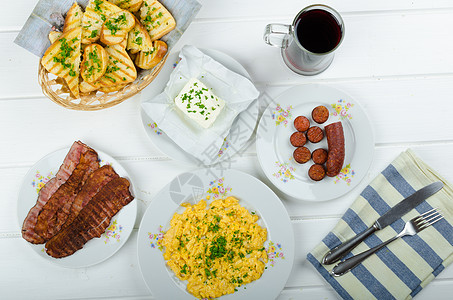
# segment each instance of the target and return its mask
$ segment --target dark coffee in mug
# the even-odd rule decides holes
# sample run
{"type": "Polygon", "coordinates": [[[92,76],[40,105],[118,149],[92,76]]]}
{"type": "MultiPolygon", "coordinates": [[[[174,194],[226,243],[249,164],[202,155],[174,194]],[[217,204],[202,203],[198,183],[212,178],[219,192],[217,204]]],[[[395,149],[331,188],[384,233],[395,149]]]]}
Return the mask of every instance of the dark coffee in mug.
{"type": "Polygon", "coordinates": [[[334,49],[339,43],[342,37],[342,31],[339,23],[333,15],[325,10],[317,9],[312,9],[301,14],[295,23],[295,33],[300,44],[307,50],[313,53],[325,53],[334,49]]]}

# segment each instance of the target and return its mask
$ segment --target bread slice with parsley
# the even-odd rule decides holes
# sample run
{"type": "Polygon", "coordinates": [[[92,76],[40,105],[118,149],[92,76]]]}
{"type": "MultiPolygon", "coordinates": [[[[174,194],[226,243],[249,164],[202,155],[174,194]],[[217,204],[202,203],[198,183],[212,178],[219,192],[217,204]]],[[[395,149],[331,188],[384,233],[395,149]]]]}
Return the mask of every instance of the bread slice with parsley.
{"type": "Polygon", "coordinates": [[[122,11],[112,14],[106,21],[103,25],[101,31],[100,40],[106,45],[112,45],[117,44],[121,42],[126,38],[129,31],[134,27],[135,23],[135,19],[133,15],[129,12],[123,9],[122,11]]]}
{"type": "Polygon", "coordinates": [[[84,51],[83,58],[80,69],[81,77],[82,75],[83,80],[89,83],[93,83],[102,77],[105,73],[107,68],[108,60],[108,54],[101,45],[94,43],[85,47],[84,51]]]}
{"type": "Polygon", "coordinates": [[[89,44],[97,41],[100,37],[102,26],[107,19],[114,13],[115,13],[123,10],[115,5],[105,0],[90,0],[87,6],[83,15],[82,22],[82,44],[89,44]]]}
{"type": "Polygon", "coordinates": [[[116,45],[118,45],[124,49],[125,50],[127,46],[127,37],[122,40],[124,41],[122,41],[118,44],[116,45]]]}
{"type": "Polygon", "coordinates": [[[81,43],[82,27],[76,27],[66,32],[49,47],[44,54],[41,60],[42,66],[49,72],[65,80],[72,94],[75,98],[79,98],[79,71],[81,47],[81,43]]]}
{"type": "Polygon", "coordinates": [[[82,26],[83,11],[82,10],[80,6],[75,2],[74,3],[71,7],[67,13],[63,29],[63,33],[64,33],[76,27],[78,27],[82,26]]]}
{"type": "Polygon", "coordinates": [[[155,66],[160,62],[167,52],[167,44],[160,40],[158,40],[153,42],[153,47],[147,51],[140,51],[137,56],[135,60],[136,65],[141,68],[144,69],[151,69],[155,66]]]}
{"type": "Polygon", "coordinates": [[[131,12],[137,12],[140,8],[142,4],[143,0],[111,0],[109,1],[121,8],[127,10],[131,12]]]}
{"type": "Polygon", "coordinates": [[[146,51],[152,48],[153,45],[150,37],[145,27],[141,24],[139,20],[135,18],[135,25],[133,29],[128,33],[127,46],[127,50],[128,50],[133,54],[137,53],[140,51],[146,51]]]}
{"type": "Polygon", "coordinates": [[[81,93],[89,93],[95,91],[99,89],[100,85],[99,83],[89,83],[85,81],[81,81],[83,82],[80,82],[79,89],[81,93]]]}
{"type": "Polygon", "coordinates": [[[109,60],[105,74],[99,79],[98,83],[103,87],[110,87],[115,86],[121,84],[126,84],[134,81],[137,76],[137,72],[133,62],[130,58],[124,46],[125,42],[114,45],[106,46],[105,49],[108,55],[109,60]]]}
{"type": "Polygon", "coordinates": [[[59,38],[60,38],[63,33],[58,31],[50,31],[48,35],[49,40],[51,43],[52,44],[59,38]]]}
{"type": "Polygon", "coordinates": [[[168,33],[176,27],[176,22],[171,14],[159,1],[155,0],[144,0],[142,5],[140,9],[140,20],[147,30],[150,36],[153,41],[158,39],[168,33]]]}
{"type": "Polygon", "coordinates": [[[119,84],[119,85],[107,87],[100,87],[99,90],[100,91],[104,93],[106,93],[115,92],[120,90],[124,88],[127,84],[119,84]]]}

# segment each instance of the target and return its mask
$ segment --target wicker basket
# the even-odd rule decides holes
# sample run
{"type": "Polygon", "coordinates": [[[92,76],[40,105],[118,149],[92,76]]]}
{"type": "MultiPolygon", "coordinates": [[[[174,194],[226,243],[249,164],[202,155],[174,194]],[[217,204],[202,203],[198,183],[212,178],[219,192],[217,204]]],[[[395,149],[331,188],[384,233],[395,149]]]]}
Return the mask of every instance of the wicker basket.
{"type": "Polygon", "coordinates": [[[80,94],[80,98],[74,98],[70,93],[63,79],[57,77],[51,74],[54,79],[49,78],[49,72],[39,63],[38,80],[44,94],[50,99],[56,103],[66,108],[70,109],[86,111],[93,111],[108,108],[118,104],[138,93],[151,83],[161,70],[164,65],[169,53],[168,51],[164,58],[151,70],[142,70],[138,72],[137,80],[129,84],[121,90],[109,93],[104,93],[97,91],[87,94],[80,94]]]}

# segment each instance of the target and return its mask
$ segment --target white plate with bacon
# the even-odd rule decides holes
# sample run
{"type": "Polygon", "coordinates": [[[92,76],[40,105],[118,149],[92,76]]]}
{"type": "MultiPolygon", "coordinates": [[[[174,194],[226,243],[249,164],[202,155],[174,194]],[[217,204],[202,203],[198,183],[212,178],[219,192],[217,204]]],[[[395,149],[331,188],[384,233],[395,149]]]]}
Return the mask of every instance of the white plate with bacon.
{"type": "Polygon", "coordinates": [[[133,201],[135,193],[128,174],[124,168],[113,158],[107,154],[93,149],[80,142],[75,142],[71,148],[67,148],[56,151],[46,156],[33,165],[23,180],[19,194],[18,205],[18,220],[22,230],[22,236],[37,254],[45,259],[64,267],[75,268],[87,267],[101,262],[110,257],[124,245],[133,230],[137,212],[137,202],[133,201]]]}

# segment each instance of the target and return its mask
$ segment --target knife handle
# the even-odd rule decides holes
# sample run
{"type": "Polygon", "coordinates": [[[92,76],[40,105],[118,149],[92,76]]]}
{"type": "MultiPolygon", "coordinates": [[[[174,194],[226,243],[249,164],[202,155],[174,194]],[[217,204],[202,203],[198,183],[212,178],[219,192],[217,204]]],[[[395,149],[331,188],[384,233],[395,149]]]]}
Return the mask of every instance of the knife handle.
{"type": "Polygon", "coordinates": [[[322,261],[322,264],[326,265],[334,263],[338,261],[353,249],[361,242],[373,233],[379,229],[375,224],[369,228],[365,231],[348,240],[326,253],[322,261]]]}

